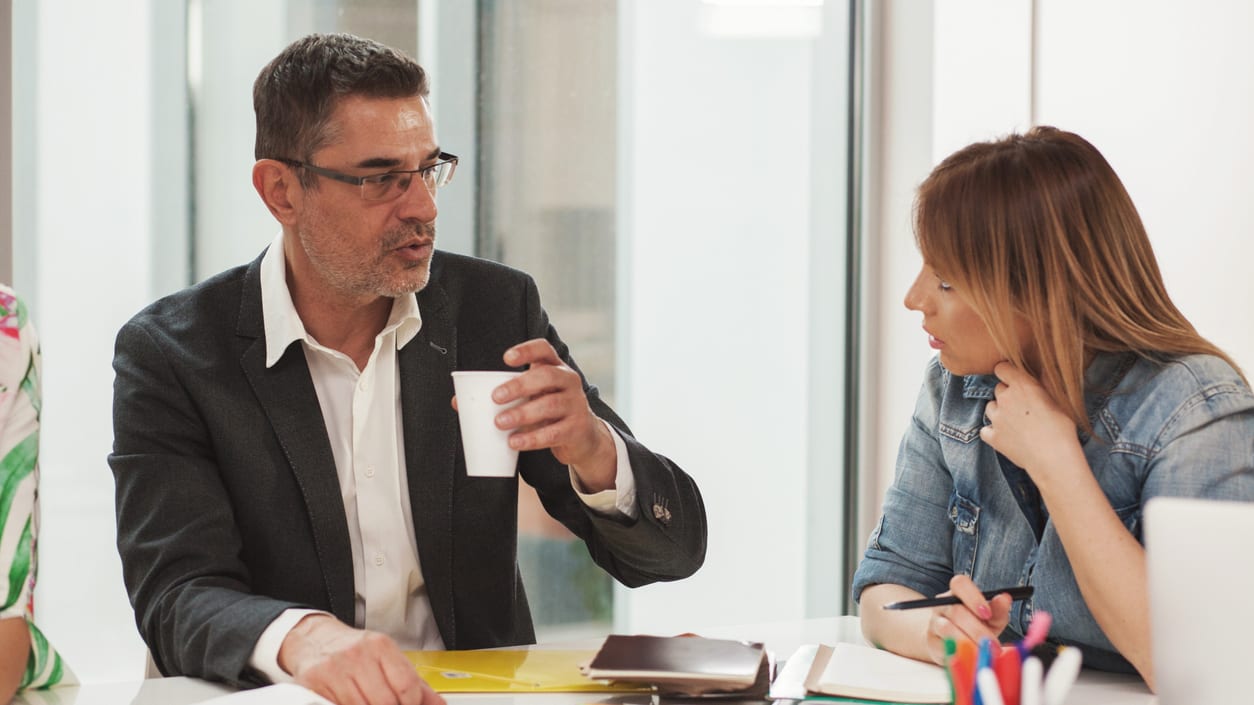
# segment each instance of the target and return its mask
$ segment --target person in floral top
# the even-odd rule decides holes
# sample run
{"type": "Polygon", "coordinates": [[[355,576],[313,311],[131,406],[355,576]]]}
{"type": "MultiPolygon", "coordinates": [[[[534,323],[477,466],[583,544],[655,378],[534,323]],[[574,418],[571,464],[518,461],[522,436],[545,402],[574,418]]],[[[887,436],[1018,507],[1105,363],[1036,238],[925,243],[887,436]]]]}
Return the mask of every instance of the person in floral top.
{"type": "Polygon", "coordinates": [[[37,502],[40,399],[40,362],[38,340],[24,305],[8,287],[0,285],[0,703],[9,701],[17,690],[49,687],[74,680],[62,660],[33,622],[36,569],[36,541],[39,523],[37,502]]]}

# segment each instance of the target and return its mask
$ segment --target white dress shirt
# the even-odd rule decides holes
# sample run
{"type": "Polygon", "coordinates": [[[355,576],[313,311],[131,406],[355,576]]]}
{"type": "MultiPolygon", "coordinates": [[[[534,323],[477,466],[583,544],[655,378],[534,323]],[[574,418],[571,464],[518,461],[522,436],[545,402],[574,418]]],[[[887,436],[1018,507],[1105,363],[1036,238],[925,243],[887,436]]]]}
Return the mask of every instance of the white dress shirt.
{"type": "MultiPolygon", "coordinates": [[[[364,368],[360,370],[347,354],[323,346],[307,333],[293,304],[287,284],[282,232],[268,249],[260,268],[267,368],[275,365],[292,342],[301,342],[329,437],[345,509],[353,561],[355,626],[390,635],[402,649],[438,650],[444,648],[426,592],[414,530],[404,451],[397,353],[421,330],[421,317],[414,294],[397,298],[364,368]]],[[[608,425],[617,450],[616,489],[586,495],[571,470],[572,487],[586,504],[597,512],[636,517],[634,480],[622,438],[608,425]]],[[[254,648],[249,664],[277,683],[293,680],[278,664],[278,651],[288,632],[305,616],[318,610],[287,609],[265,629],[254,648]]]]}

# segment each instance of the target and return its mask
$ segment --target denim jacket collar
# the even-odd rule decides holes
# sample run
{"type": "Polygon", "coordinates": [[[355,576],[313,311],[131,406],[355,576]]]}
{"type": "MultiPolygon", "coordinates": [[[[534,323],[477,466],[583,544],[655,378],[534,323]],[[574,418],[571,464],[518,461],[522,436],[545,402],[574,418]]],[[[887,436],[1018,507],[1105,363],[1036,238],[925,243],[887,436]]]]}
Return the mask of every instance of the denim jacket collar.
{"type": "MultiPolygon", "coordinates": [[[[1084,379],[1086,414],[1092,426],[1097,427],[1097,416],[1126,374],[1136,362],[1138,357],[1135,353],[1124,352],[1120,353],[1097,353],[1086,369],[1084,379]]],[[[1001,380],[993,374],[962,376],[962,395],[964,399],[979,400],[993,400],[995,387],[1001,380]]],[[[1080,432],[1081,442],[1088,441],[1088,434],[1080,432]]]]}

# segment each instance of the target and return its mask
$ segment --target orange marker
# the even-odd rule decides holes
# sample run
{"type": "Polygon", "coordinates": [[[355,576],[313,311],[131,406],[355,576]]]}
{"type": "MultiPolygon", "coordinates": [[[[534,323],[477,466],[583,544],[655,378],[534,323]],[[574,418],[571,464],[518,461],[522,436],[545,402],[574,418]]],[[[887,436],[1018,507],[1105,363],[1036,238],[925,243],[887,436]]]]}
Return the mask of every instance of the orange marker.
{"type": "Polygon", "coordinates": [[[957,644],[956,652],[950,660],[949,667],[951,682],[954,693],[954,705],[972,705],[975,686],[976,658],[977,656],[975,644],[967,639],[957,644]]]}

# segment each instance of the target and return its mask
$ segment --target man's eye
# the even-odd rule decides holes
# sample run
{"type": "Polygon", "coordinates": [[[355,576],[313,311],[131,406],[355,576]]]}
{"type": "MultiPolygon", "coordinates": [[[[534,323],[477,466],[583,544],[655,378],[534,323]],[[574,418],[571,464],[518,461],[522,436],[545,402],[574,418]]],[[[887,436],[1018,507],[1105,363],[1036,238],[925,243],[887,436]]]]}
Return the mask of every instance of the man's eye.
{"type": "Polygon", "coordinates": [[[369,184],[382,185],[386,185],[392,183],[397,179],[398,175],[391,173],[384,173],[365,177],[364,182],[369,184]]]}

